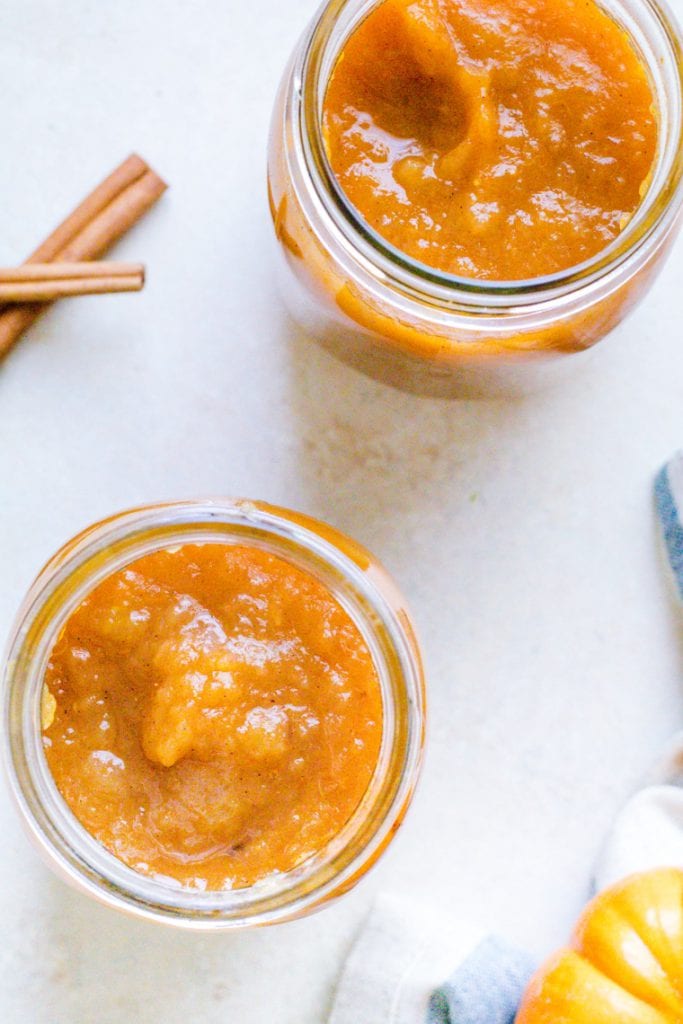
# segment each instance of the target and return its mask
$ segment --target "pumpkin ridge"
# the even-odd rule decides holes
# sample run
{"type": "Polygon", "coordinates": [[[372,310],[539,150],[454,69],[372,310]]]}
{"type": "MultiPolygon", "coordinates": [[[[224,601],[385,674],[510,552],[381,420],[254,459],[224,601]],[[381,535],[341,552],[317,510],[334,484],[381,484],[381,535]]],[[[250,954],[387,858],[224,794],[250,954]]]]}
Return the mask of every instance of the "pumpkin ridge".
{"type": "Polygon", "coordinates": [[[641,995],[633,991],[628,984],[616,979],[601,966],[596,965],[581,953],[577,951],[577,955],[599,973],[603,975],[606,979],[633,999],[651,1011],[658,1013],[665,1020],[674,1024],[683,1024],[683,1018],[671,1016],[671,1012],[669,1008],[663,1008],[654,1006],[645,998],[641,995]]]}
{"type": "MultiPolygon", "coordinates": [[[[670,1007],[661,1008],[657,1007],[658,1011],[664,1014],[677,1024],[683,1024],[683,1006],[680,989],[664,965],[659,955],[651,946],[641,929],[644,922],[636,914],[632,913],[633,908],[614,907],[614,912],[633,932],[650,954],[659,967],[671,990],[678,1003],[681,1014],[677,1013],[675,1017],[669,1017],[672,1011],[670,1007]]],[[[632,991],[628,982],[617,982],[625,991],[644,1002],[643,998],[632,991]]],[[[607,977],[611,977],[603,967],[600,968],[607,977]]],[[[657,916],[659,920],[659,907],[657,907],[657,916]]]]}
{"type": "Polygon", "coordinates": [[[596,896],[585,908],[575,927],[569,943],[550,957],[532,978],[519,1007],[516,1024],[683,1024],[683,869],[658,869],[631,876],[596,896]]]}
{"type": "Polygon", "coordinates": [[[543,989],[555,971],[570,963],[568,957],[574,956],[576,961],[580,962],[588,978],[595,978],[602,991],[613,990],[615,996],[631,999],[629,1021],[639,1020],[641,1015],[652,1024],[681,1024],[681,1018],[672,1016],[670,1012],[652,1006],[643,997],[632,992],[620,982],[616,981],[590,961],[589,957],[575,948],[569,946],[554,955],[541,969],[538,976],[532,979],[522,1001],[515,1024],[549,1024],[552,1019],[554,1024],[572,1024],[586,1020],[583,1016],[575,1017],[571,1012],[572,1008],[562,1002],[562,1016],[549,1017],[544,1015],[557,1009],[556,1002],[557,995],[551,990],[550,998],[543,989]],[[537,1018],[539,1007],[535,1004],[535,1000],[543,1000],[544,1007],[543,1014],[537,1018]]]}
{"type": "MultiPolygon", "coordinates": [[[[667,943],[662,950],[657,942],[658,933],[668,937],[669,931],[661,915],[667,910],[670,893],[656,884],[670,872],[659,869],[651,873],[650,880],[654,887],[650,893],[648,913],[655,915],[655,922],[648,921],[640,901],[632,898],[633,888],[640,876],[632,876],[597,896],[588,906],[578,922],[569,945],[596,966],[605,977],[616,984],[628,995],[644,1003],[677,1024],[683,1024],[683,1003],[680,986],[669,969],[673,951],[667,943]],[[635,959],[629,956],[628,933],[641,946],[641,953],[634,949],[635,959]],[[644,953],[651,959],[651,966],[644,970],[644,965],[638,962],[644,953]]],[[[676,896],[680,900],[680,876],[676,896]]]]}
{"type": "MultiPolygon", "coordinates": [[[[630,912],[619,909],[617,913],[633,931],[648,950],[659,965],[663,974],[677,998],[682,1016],[676,1017],[676,1024],[683,1021],[683,993],[677,979],[672,977],[660,956],[653,948],[642,930],[649,931],[645,926],[645,922],[633,912],[633,908],[629,908],[630,912]]],[[[660,923],[661,917],[660,912],[661,908],[657,906],[656,911],[658,926],[661,932],[665,932],[660,923]]]]}

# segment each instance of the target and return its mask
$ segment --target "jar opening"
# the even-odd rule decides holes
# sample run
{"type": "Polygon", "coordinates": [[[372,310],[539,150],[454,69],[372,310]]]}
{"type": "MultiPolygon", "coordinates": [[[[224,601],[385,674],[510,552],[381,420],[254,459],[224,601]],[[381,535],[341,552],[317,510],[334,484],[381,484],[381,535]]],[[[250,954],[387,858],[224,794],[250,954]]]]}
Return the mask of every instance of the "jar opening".
{"type": "Polygon", "coordinates": [[[423,701],[421,667],[402,618],[384,591],[384,578],[372,563],[363,567],[332,541],[278,510],[248,502],[192,502],[135,510],[98,525],[78,537],[50,562],[30,591],[12,641],[8,660],[6,709],[8,766],[16,799],[35,838],[64,877],[104,902],[149,917],[196,928],[234,927],[285,920],[315,908],[363,874],[381,852],[411,798],[421,756],[423,701]],[[324,847],[287,873],[276,873],[243,890],[201,891],[136,872],[106,850],[75,818],[56,786],[43,751],[40,704],[46,665],[55,640],[67,619],[99,582],[144,555],[177,545],[208,543],[257,546],[312,574],[328,588],[356,624],[369,649],[379,677],[385,716],[376,767],[364,796],[342,830],[324,847]]]}
{"type": "Polygon", "coordinates": [[[674,221],[683,197],[683,39],[673,14],[658,0],[598,0],[598,5],[624,29],[648,71],[658,109],[659,141],[648,188],[628,224],[605,248],[583,263],[549,275],[521,280],[481,280],[444,273],[416,260],[396,248],[373,229],[346,197],[331,167],[322,135],[323,106],[328,82],[343,46],[355,29],[382,0],[333,0],[323,6],[308,33],[295,72],[299,126],[298,142],[328,227],[348,254],[379,280],[386,281],[414,296],[423,296],[446,306],[460,303],[489,308],[532,305],[589,286],[620,269],[674,221]]]}

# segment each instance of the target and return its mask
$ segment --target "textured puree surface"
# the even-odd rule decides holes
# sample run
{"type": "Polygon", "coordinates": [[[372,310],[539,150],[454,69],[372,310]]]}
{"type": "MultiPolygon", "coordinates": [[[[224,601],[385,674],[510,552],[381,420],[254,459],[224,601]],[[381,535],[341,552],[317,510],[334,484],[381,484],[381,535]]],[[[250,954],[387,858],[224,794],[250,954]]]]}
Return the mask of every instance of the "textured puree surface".
{"type": "Polygon", "coordinates": [[[354,31],[343,48],[326,90],[322,126],[331,167],[349,201],[378,233],[409,256],[442,271],[476,279],[521,280],[569,268],[597,254],[619,234],[639,205],[653,164],[657,142],[657,118],[648,73],[626,33],[591,0],[384,0],[354,31]]]}
{"type": "Polygon", "coordinates": [[[192,887],[216,889],[249,885],[275,871],[289,870],[333,839],[354,811],[370,781],[379,753],[383,717],[380,684],[368,648],[354,623],[326,587],[288,562],[256,548],[212,543],[185,546],[145,556],[101,583],[70,616],[51,654],[43,692],[44,747],[56,784],[77,818],[108,850],[141,873],[172,878],[192,887]]]}

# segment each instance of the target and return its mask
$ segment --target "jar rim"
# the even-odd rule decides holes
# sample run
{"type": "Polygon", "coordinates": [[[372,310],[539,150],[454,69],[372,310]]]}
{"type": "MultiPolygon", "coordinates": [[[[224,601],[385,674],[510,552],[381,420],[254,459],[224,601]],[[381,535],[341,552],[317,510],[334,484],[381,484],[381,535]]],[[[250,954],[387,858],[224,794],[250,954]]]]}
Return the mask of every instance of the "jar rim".
{"type": "Polygon", "coordinates": [[[6,767],[13,795],[29,832],[54,869],[67,881],[108,905],[148,918],[194,929],[238,928],[285,921],[312,911],[354,884],[372,865],[392,837],[412,797],[420,767],[424,741],[424,682],[419,654],[406,612],[391,601],[398,593],[382,567],[360,547],[326,525],[284,509],[252,501],[217,499],[149,505],[122,513],[93,525],[65,545],[48,563],[29,590],[11,635],[5,672],[4,742],[6,767]],[[57,789],[43,752],[40,703],[46,661],[58,632],[78,604],[103,579],[143,555],[178,543],[244,543],[268,550],[321,579],[353,619],[369,647],[381,681],[384,712],[381,748],[373,777],[360,803],[338,835],[292,871],[274,874],[244,890],[200,891],[138,873],[106,850],[78,821],[57,789]]]}
{"type": "MultiPolygon", "coordinates": [[[[673,223],[683,201],[683,33],[666,0],[639,0],[633,11],[625,11],[630,0],[610,0],[628,16],[631,24],[626,29],[635,46],[634,29],[639,28],[638,50],[651,76],[660,114],[660,136],[654,171],[645,195],[627,226],[605,247],[588,260],[555,273],[522,280],[480,280],[442,272],[407,255],[386,240],[368,224],[346,196],[331,167],[322,135],[322,106],[325,88],[338,54],[354,28],[381,0],[327,0],[316,14],[305,35],[294,67],[294,95],[298,125],[297,146],[314,188],[317,205],[329,233],[369,274],[418,298],[427,299],[447,307],[460,304],[489,311],[495,308],[517,306],[526,307],[567,296],[619,273],[673,223]],[[650,17],[649,30],[656,33],[664,54],[644,49],[644,16],[650,17]],[[340,21],[350,10],[355,11],[341,38],[334,40],[334,33],[340,21]],[[674,93],[667,103],[662,75],[668,75],[674,93]],[[663,140],[665,114],[667,130],[663,140]]],[[[605,3],[597,0],[604,11],[605,3]]]]}

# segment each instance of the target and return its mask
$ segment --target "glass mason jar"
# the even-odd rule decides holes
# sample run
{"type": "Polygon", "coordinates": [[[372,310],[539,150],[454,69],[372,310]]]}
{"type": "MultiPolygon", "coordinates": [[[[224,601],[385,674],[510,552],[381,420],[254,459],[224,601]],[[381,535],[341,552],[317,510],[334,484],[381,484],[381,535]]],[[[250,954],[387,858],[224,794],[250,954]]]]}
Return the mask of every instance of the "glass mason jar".
{"type": "Polygon", "coordinates": [[[107,905],[151,919],[197,929],[249,927],[292,919],[321,907],[353,886],[378,858],[399,828],[416,784],[424,741],[424,683],[418,646],[402,596],[378,562],[360,546],[319,521],[289,511],[250,501],[208,500],[155,505],[125,512],[90,527],[63,547],[44,568],[27,594],[11,637],[6,665],[4,718],[5,744],[11,787],[27,829],[50,866],[69,883],[107,905]],[[226,891],[197,891],[139,874],[112,855],[81,826],[58,791],[43,752],[41,720],[41,697],[46,666],[52,646],[69,616],[89,592],[106,577],[144,555],[168,546],[204,542],[252,545],[279,556],[311,574],[328,587],[355,622],[371,652],[380,679],[384,710],[383,734],[377,766],[361,803],[339,834],[326,847],[289,872],[272,875],[249,888],[226,891]]]}
{"type": "Polygon", "coordinates": [[[381,380],[417,393],[445,396],[515,392],[535,386],[586,351],[613,329],[647,291],[679,226],[682,197],[683,148],[682,101],[682,38],[674,17],[660,0],[599,0],[600,6],[625,29],[649,70],[659,115],[659,144],[652,175],[640,207],[622,233],[593,258],[580,265],[545,277],[513,282],[477,281],[439,272],[404,255],[372,230],[347,200],[335,180],[324,147],[321,126],[325,88],[344,42],[379,0],[330,0],[316,15],[297,46],[284,75],[273,114],[269,151],[269,197],[278,245],[277,269],[281,291],[292,315],[308,333],[343,360],[381,380]]]}

